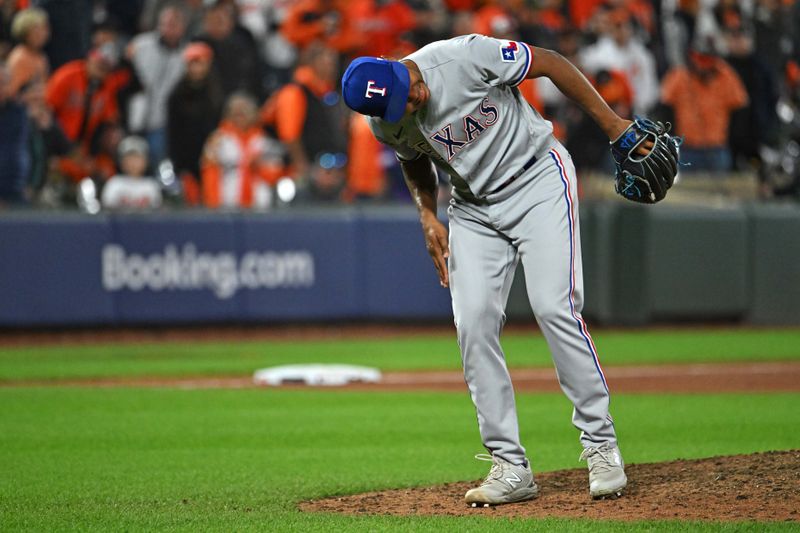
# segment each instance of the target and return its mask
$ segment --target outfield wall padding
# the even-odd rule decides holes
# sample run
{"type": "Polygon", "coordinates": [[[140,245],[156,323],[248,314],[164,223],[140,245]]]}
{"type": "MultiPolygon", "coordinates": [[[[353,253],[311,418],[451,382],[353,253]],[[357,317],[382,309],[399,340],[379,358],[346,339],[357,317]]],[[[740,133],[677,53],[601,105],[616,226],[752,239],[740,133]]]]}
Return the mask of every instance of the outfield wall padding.
{"type": "MultiPolygon", "coordinates": [[[[744,323],[800,325],[800,206],[795,204],[702,208],[677,207],[664,204],[645,206],[617,202],[582,204],[581,213],[585,295],[584,315],[592,321],[609,325],[639,325],[668,321],[740,321],[744,323]]],[[[524,285],[518,272],[509,299],[508,316],[515,319],[531,318],[530,308],[523,296],[524,285]]]]}
{"type": "MultiPolygon", "coordinates": [[[[102,215],[93,217],[70,213],[11,213],[0,217],[0,326],[4,327],[356,320],[452,320],[449,292],[440,287],[423,242],[417,215],[412,207],[388,207],[243,213],[174,212],[151,215],[102,215]]],[[[584,254],[585,314],[592,321],[607,324],[638,325],[667,320],[738,320],[761,324],[800,324],[800,208],[794,205],[704,209],[677,208],[667,204],[651,207],[612,202],[581,206],[581,229],[584,254]]],[[[531,318],[520,270],[509,297],[508,315],[513,318],[531,318]]]]}
{"type": "Polygon", "coordinates": [[[758,324],[800,324],[800,218],[797,207],[793,205],[755,206],[749,210],[750,235],[748,257],[752,274],[752,288],[748,316],[749,321],[758,324]]]}

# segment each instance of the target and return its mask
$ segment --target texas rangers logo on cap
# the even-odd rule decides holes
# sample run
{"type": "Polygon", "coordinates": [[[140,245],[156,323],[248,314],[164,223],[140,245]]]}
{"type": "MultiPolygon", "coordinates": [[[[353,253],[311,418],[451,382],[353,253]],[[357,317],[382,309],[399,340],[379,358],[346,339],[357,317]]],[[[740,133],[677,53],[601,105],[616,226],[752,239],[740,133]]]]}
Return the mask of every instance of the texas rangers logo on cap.
{"type": "Polygon", "coordinates": [[[504,62],[515,62],[517,58],[516,54],[518,50],[518,44],[514,41],[509,41],[507,45],[500,48],[501,54],[501,60],[504,62]]]}
{"type": "Polygon", "coordinates": [[[409,92],[410,78],[408,69],[400,62],[371,57],[360,57],[353,61],[346,70],[342,79],[342,92],[345,103],[356,112],[367,115],[379,117],[389,122],[398,122],[404,115],[409,92]]]}
{"type": "Polygon", "coordinates": [[[367,82],[367,87],[365,95],[366,98],[372,98],[374,94],[382,96],[386,96],[386,87],[378,87],[373,79],[367,82]]]}

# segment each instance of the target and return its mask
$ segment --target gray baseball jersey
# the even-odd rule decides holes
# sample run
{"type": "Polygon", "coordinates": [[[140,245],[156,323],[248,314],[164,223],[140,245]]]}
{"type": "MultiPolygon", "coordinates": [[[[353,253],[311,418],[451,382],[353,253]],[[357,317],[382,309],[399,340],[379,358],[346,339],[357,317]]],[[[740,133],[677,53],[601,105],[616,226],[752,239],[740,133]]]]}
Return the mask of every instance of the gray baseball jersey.
{"type": "Polygon", "coordinates": [[[436,165],[448,174],[456,191],[480,197],[495,189],[520,169],[535,155],[544,152],[552,143],[552,125],[524,100],[517,87],[526,77],[534,60],[532,48],[521,42],[501,40],[474,34],[433,43],[406,57],[417,65],[430,92],[432,102],[416,113],[406,116],[398,123],[391,123],[372,117],[368,118],[372,130],[377,139],[395,149],[400,159],[411,160],[422,154],[428,155],[436,165]]]}
{"type": "Polygon", "coordinates": [[[454,316],[465,376],[476,410],[483,445],[493,454],[517,465],[525,461],[525,451],[520,441],[513,387],[499,341],[505,319],[504,309],[517,263],[522,260],[530,303],[553,356],[561,387],[574,406],[573,423],[581,432],[581,443],[587,448],[617,441],[609,410],[609,393],[596,350],[582,315],[582,271],[575,169],[568,153],[552,136],[552,126],[522,99],[516,86],[525,78],[535,60],[531,49],[523,43],[471,35],[431,44],[406,58],[415,61],[431,94],[426,106],[394,124],[370,117],[370,124],[377,138],[396,149],[400,160],[411,160],[424,153],[449,174],[456,193],[449,209],[449,248],[448,268],[454,316]]]}

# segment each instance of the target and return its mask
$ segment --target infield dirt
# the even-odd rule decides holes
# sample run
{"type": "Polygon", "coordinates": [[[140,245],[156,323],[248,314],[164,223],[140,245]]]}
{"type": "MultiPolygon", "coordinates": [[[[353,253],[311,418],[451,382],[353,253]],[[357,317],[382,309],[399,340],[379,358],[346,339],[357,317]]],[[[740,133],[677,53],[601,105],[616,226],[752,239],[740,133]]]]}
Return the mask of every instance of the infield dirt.
{"type": "Polygon", "coordinates": [[[463,494],[481,481],[452,483],[439,486],[390,490],[302,502],[299,507],[301,511],[337,513],[353,515],[457,515],[528,518],[556,517],[619,520],[650,520],[661,519],[716,521],[800,521],[800,450],[792,450],[694,460],[680,460],[661,463],[633,464],[626,467],[629,483],[623,497],[613,500],[591,500],[588,494],[587,472],[585,468],[535,474],[540,488],[540,497],[533,501],[487,508],[469,508],[463,502],[463,494]]]}
{"type": "MultiPolygon", "coordinates": [[[[800,362],[729,363],[633,366],[609,366],[604,372],[614,393],[656,393],[793,392],[800,391],[800,362]]],[[[196,376],[166,377],[162,376],[124,377],[32,380],[0,380],[0,387],[27,386],[131,387],[198,389],[231,389],[258,388],[251,376],[196,376]]],[[[436,371],[384,372],[380,383],[355,383],[342,387],[322,387],[329,390],[400,391],[467,392],[461,371],[436,371]]],[[[559,383],[552,368],[511,370],[515,391],[520,392],[559,392],[559,383]]],[[[279,387],[285,389],[304,389],[305,386],[288,384],[279,387]]]]}

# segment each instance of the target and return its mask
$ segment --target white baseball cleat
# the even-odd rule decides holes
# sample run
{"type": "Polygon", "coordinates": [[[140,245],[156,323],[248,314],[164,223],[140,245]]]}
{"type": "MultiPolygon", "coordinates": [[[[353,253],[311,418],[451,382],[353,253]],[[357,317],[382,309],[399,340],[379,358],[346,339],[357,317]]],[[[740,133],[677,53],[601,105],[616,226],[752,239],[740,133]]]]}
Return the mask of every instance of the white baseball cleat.
{"type": "Polygon", "coordinates": [[[627,484],[627,478],[624,471],[624,462],[617,446],[612,446],[608,442],[599,446],[585,448],[578,460],[587,460],[589,471],[589,490],[592,498],[597,499],[608,497],[614,498],[621,496],[623,490],[627,484]]]}
{"type": "Polygon", "coordinates": [[[473,507],[487,507],[494,505],[524,501],[536,498],[539,490],[527,460],[523,465],[514,465],[497,456],[493,456],[486,454],[477,454],[476,458],[481,460],[492,461],[493,464],[487,477],[480,486],[469,490],[465,496],[465,502],[473,507]]]}

